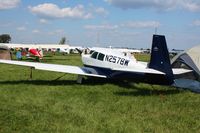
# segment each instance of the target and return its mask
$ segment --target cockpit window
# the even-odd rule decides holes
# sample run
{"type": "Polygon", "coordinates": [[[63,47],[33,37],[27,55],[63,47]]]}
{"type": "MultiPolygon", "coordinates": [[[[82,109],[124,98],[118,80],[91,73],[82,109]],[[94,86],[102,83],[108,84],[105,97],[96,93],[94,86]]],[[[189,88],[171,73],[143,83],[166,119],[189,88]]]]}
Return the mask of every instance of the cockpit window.
{"type": "Polygon", "coordinates": [[[98,59],[99,60],[103,61],[103,60],[105,56],[104,54],[100,53],[99,52],[98,59]]]}
{"type": "Polygon", "coordinates": [[[96,59],[98,54],[98,52],[94,52],[91,57],[92,58],[96,59]]]}

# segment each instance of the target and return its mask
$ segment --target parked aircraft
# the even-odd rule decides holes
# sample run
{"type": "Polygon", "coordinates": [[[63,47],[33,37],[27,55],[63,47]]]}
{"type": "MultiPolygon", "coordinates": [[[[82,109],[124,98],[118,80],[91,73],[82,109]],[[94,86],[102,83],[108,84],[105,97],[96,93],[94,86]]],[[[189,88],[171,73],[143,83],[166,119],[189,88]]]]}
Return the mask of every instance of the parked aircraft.
{"type": "Polygon", "coordinates": [[[143,51],[138,49],[134,49],[120,48],[113,48],[121,52],[124,52],[134,54],[139,54],[143,53],[143,51]]]}
{"type": "Polygon", "coordinates": [[[151,58],[149,63],[137,61],[133,56],[128,55],[125,53],[117,51],[110,49],[105,50],[101,50],[89,51],[87,48],[82,54],[82,61],[84,65],[83,67],[66,65],[47,64],[43,63],[27,62],[18,61],[4,60],[0,60],[0,63],[3,63],[17,65],[26,66],[41,70],[52,71],[58,72],[75,74],[79,75],[77,81],[81,84],[83,76],[96,77],[101,78],[114,79],[127,80],[131,80],[150,83],[152,84],[173,85],[175,78],[175,76],[181,74],[191,72],[191,70],[183,69],[172,69],[170,62],[169,55],[165,38],[165,36],[161,35],[153,35],[152,47],[151,52],[151,58]]]}
{"type": "Polygon", "coordinates": [[[37,49],[33,48],[31,48],[28,50],[29,54],[27,57],[28,58],[32,58],[33,56],[36,60],[40,61],[39,60],[43,58],[43,52],[41,48],[37,49]]]}
{"type": "Polygon", "coordinates": [[[73,53],[77,53],[79,52],[75,49],[81,49],[82,51],[83,47],[79,46],[70,46],[66,44],[62,45],[54,44],[22,44],[6,43],[0,43],[0,45],[2,44],[8,46],[10,48],[14,49],[18,48],[29,49],[35,48],[33,49],[38,49],[40,48],[48,50],[46,51],[50,51],[54,52],[59,51],[59,52],[68,54],[73,53]]]}
{"type": "Polygon", "coordinates": [[[65,54],[70,54],[70,49],[68,48],[61,48],[60,47],[59,52],[65,54]]]}

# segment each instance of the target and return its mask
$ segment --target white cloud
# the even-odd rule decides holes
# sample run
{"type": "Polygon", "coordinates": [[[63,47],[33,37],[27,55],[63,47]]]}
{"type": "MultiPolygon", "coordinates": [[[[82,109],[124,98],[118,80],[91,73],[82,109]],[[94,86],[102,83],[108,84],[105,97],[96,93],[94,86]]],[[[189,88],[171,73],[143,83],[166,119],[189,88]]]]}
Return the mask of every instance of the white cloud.
{"type": "Polygon", "coordinates": [[[48,20],[44,19],[40,19],[39,22],[43,24],[48,24],[49,23],[48,20]]]}
{"type": "Polygon", "coordinates": [[[105,24],[103,25],[85,25],[84,28],[90,30],[114,30],[120,27],[117,25],[113,25],[105,24]]]}
{"type": "Polygon", "coordinates": [[[40,33],[40,30],[36,29],[35,29],[31,32],[34,33],[40,33]]]}
{"type": "Polygon", "coordinates": [[[198,4],[199,3],[189,2],[185,2],[183,3],[182,4],[183,8],[184,8],[192,12],[196,12],[200,11],[200,3],[198,4]]]}
{"type": "Polygon", "coordinates": [[[156,21],[128,21],[130,22],[126,22],[122,24],[121,23],[121,27],[132,28],[152,28],[159,27],[160,26],[160,22],[156,21]]]}
{"type": "Polygon", "coordinates": [[[133,8],[131,9],[146,8],[151,8],[162,9],[166,10],[167,8],[167,10],[173,7],[175,5],[173,4],[177,2],[176,1],[170,0],[104,0],[107,2],[111,4],[121,8],[126,9],[133,8]]]}
{"type": "Polygon", "coordinates": [[[71,7],[61,8],[56,5],[52,3],[43,3],[45,4],[41,4],[33,7],[29,6],[29,10],[33,13],[37,15],[42,17],[53,18],[70,18],[87,19],[92,18],[92,14],[85,11],[85,9],[83,5],[78,5],[72,8],[71,7]]]}
{"type": "Polygon", "coordinates": [[[124,9],[139,9],[143,8],[147,9],[148,8],[158,10],[162,10],[167,11],[165,10],[180,9],[185,9],[189,11],[194,11],[192,12],[200,11],[200,2],[197,0],[104,0],[109,3],[111,3],[110,4],[118,7],[124,9]]]}
{"type": "Polygon", "coordinates": [[[103,7],[98,7],[94,5],[91,3],[89,3],[88,10],[94,15],[100,16],[99,15],[104,17],[108,15],[109,15],[109,11],[107,10],[103,7]]]}
{"type": "Polygon", "coordinates": [[[20,31],[25,31],[26,29],[26,27],[22,26],[21,27],[17,27],[17,30],[20,31]]]}
{"type": "Polygon", "coordinates": [[[5,27],[3,28],[8,27],[9,27],[13,26],[13,22],[8,22],[6,23],[0,23],[0,27],[5,27]]]}
{"type": "Polygon", "coordinates": [[[193,21],[192,25],[195,26],[200,26],[200,20],[197,20],[193,21]]]}
{"type": "Polygon", "coordinates": [[[161,23],[160,25],[160,22],[156,21],[128,21],[130,22],[126,22],[119,24],[109,24],[93,25],[85,25],[84,28],[90,30],[115,30],[121,28],[151,28],[160,27],[161,23]]]}
{"type": "Polygon", "coordinates": [[[54,31],[48,33],[49,35],[53,35],[64,34],[64,30],[62,29],[58,29],[54,31]]]}
{"type": "Polygon", "coordinates": [[[106,16],[106,15],[110,14],[109,13],[106,9],[102,7],[99,7],[94,10],[97,14],[106,16]]]}
{"type": "Polygon", "coordinates": [[[20,0],[0,0],[0,10],[3,9],[9,9],[17,7],[20,2],[20,0]]]}

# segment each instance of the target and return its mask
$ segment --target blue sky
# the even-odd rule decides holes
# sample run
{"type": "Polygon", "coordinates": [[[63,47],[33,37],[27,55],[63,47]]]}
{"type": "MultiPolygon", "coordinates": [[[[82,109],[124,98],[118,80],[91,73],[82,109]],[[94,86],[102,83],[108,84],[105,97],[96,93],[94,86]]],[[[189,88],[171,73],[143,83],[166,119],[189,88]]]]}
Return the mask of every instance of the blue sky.
{"type": "Polygon", "coordinates": [[[170,49],[174,48],[179,49],[186,49],[196,45],[200,44],[200,1],[198,0],[140,0],[41,0],[0,0],[0,34],[9,33],[12,38],[12,43],[58,43],[61,37],[66,37],[71,45],[94,46],[115,46],[120,47],[143,48],[150,48],[152,36],[155,32],[155,28],[157,28],[157,33],[166,35],[167,42],[170,49]]]}

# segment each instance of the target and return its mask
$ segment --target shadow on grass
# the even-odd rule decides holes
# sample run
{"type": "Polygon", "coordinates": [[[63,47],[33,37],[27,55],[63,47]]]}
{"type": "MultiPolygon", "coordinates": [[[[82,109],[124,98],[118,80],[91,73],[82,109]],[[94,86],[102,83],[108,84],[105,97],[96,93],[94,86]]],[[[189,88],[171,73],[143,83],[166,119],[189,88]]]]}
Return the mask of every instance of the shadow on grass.
{"type": "Polygon", "coordinates": [[[112,84],[118,86],[122,88],[122,90],[118,92],[114,92],[115,95],[122,96],[142,96],[161,95],[168,95],[181,93],[181,91],[177,89],[171,88],[167,89],[163,89],[163,90],[159,88],[159,89],[149,88],[150,85],[146,87],[139,87],[134,83],[129,82],[125,81],[121,81],[104,79],[94,79],[90,78],[83,81],[85,82],[83,84],[79,84],[75,81],[77,80],[27,80],[9,81],[0,81],[0,84],[7,84],[11,85],[15,84],[22,84],[41,85],[49,85],[53,86],[68,85],[86,85],[91,86],[109,84],[107,83],[112,84]],[[123,89],[130,89],[129,91],[125,90],[123,89]]]}
{"type": "Polygon", "coordinates": [[[126,89],[126,87],[130,88],[132,86],[127,86],[122,80],[119,84],[119,82],[103,79],[84,79],[82,84],[77,83],[76,80],[21,80],[5,81],[0,81],[0,84],[9,84],[9,85],[13,84],[17,85],[15,84],[24,84],[41,85],[56,85],[54,86],[59,85],[86,85],[90,86],[99,85],[103,85],[109,83],[125,87],[126,89]],[[123,83],[124,85],[124,86],[122,85],[123,83]]]}
{"type": "Polygon", "coordinates": [[[18,80],[16,81],[0,81],[0,84],[7,84],[11,85],[16,84],[14,85],[19,84],[24,84],[39,85],[56,85],[54,86],[63,85],[72,85],[76,84],[76,81],[74,80],[18,80]]]}
{"type": "MultiPolygon", "coordinates": [[[[168,86],[161,86],[158,88],[154,88],[154,86],[149,84],[147,84],[147,86],[142,87],[138,85],[137,86],[138,82],[133,84],[133,83],[128,82],[127,84],[126,82],[126,89],[131,89],[130,91],[126,91],[114,92],[115,95],[122,96],[148,96],[157,95],[161,96],[168,95],[177,94],[181,93],[181,90],[173,88],[171,88],[168,86]],[[165,88],[166,87],[168,88],[165,88]]],[[[119,83],[118,82],[119,86],[123,85],[124,84],[119,84],[119,83]]]]}
{"type": "Polygon", "coordinates": [[[49,61],[53,61],[57,60],[58,62],[58,60],[63,61],[69,60],[71,59],[60,58],[54,59],[48,58],[46,59],[46,58],[42,60],[49,61]]]}
{"type": "Polygon", "coordinates": [[[108,83],[121,87],[122,89],[120,92],[114,92],[115,95],[122,96],[146,96],[157,95],[162,96],[167,95],[178,94],[182,92],[181,90],[169,87],[170,86],[161,86],[157,88],[153,86],[155,85],[143,83],[147,85],[142,87],[138,84],[142,82],[135,81],[137,82],[122,81],[116,80],[109,80],[106,79],[102,80],[94,80],[93,79],[92,84],[90,80],[87,81],[89,85],[93,85],[97,84],[108,83]],[[123,89],[127,89],[128,89],[128,91],[126,90],[123,89]]]}
{"type": "Polygon", "coordinates": [[[172,89],[166,90],[154,90],[140,89],[134,88],[132,88],[136,90],[134,90],[129,92],[123,91],[118,92],[114,92],[115,95],[122,96],[147,96],[158,95],[160,96],[169,95],[181,93],[181,91],[177,89],[173,89],[172,91],[172,89]]]}

